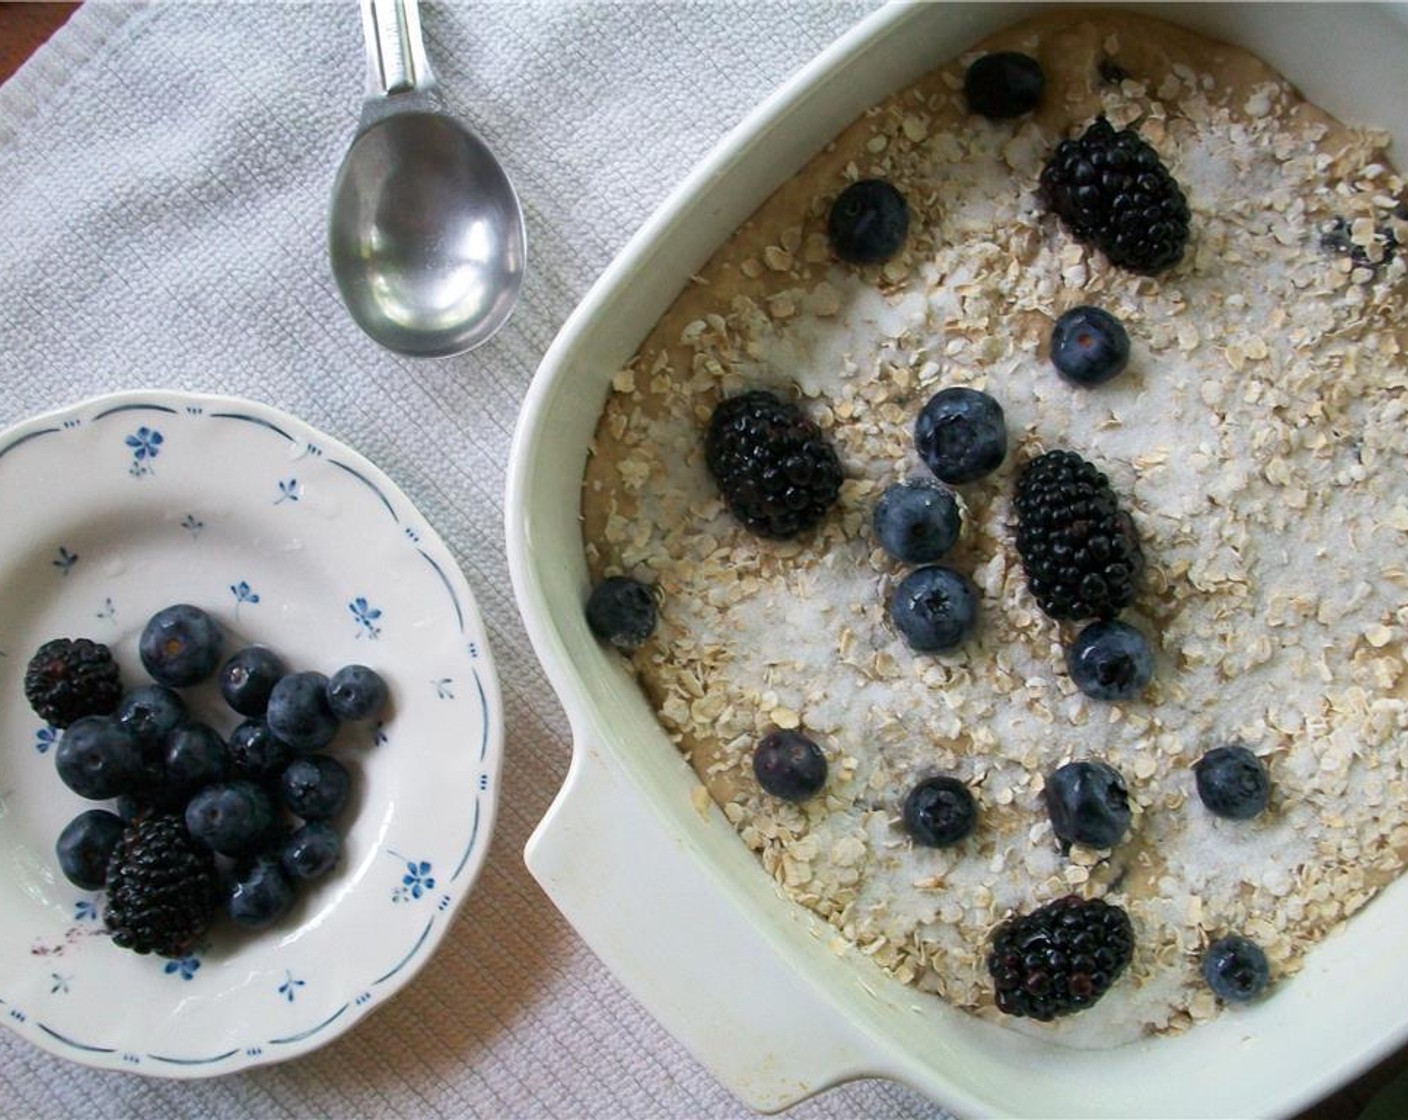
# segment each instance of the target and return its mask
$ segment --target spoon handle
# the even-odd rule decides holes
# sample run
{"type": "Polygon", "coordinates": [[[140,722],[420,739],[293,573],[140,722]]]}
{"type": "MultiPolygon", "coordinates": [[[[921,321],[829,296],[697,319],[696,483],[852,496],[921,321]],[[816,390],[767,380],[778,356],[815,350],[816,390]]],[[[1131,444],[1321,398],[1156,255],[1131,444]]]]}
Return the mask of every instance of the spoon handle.
{"type": "Polygon", "coordinates": [[[408,92],[426,92],[434,85],[434,79],[425,51],[419,13],[418,0],[361,0],[362,23],[366,42],[368,97],[385,96],[408,92]]]}

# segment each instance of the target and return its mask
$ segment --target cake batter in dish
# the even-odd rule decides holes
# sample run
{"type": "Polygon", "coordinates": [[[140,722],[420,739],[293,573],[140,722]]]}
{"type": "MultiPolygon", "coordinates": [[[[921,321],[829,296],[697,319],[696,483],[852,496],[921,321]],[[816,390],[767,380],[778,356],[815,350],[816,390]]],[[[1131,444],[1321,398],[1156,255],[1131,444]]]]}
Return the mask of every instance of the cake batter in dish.
{"type": "Polygon", "coordinates": [[[837,952],[862,952],[891,974],[982,1016],[1084,1047],[1184,1029],[1223,1007],[1199,972],[1204,947],[1225,934],[1242,934],[1266,951],[1274,986],[1290,983],[1305,951],[1368,902],[1408,858],[1408,684],[1404,681],[1408,593],[1408,429],[1407,196],[1380,134],[1336,123],[1252,55],[1140,15],[1103,11],[1046,13],[1009,29],[867,112],[770,198],[702,270],[615,380],[583,482],[584,539],[592,580],[624,573],[656,586],[660,624],[630,662],[669,733],[779,889],[835,927],[837,952]],[[1048,619],[1030,594],[1016,550],[1012,493],[1022,464],[1048,448],[1074,449],[1104,472],[1134,523],[1146,563],[1134,602],[1119,616],[1153,639],[1154,679],[1133,701],[1091,700],[1072,683],[1063,655],[1078,626],[1048,619]],[[951,653],[915,653],[887,617],[889,595],[911,569],[879,548],[870,517],[887,485],[928,473],[913,447],[915,417],[935,392],[954,385],[983,389],[1003,406],[1010,449],[996,472],[956,487],[965,514],[961,540],[942,562],[970,578],[981,599],[975,633],[951,653]],[[1055,146],[1104,114],[1116,129],[1133,123],[1184,189],[1192,235],[1180,263],[1154,277],[1125,270],[1077,240],[1045,207],[1037,180],[1055,146]],[[720,400],[759,387],[796,401],[835,445],[844,475],[839,499],[815,529],[781,542],[750,534],[727,510],[703,460],[707,419],[720,400]],[[1127,909],[1136,940],[1130,965],[1095,1006],[1047,1025],[998,1013],[985,958],[1000,923],[1072,893],[1127,909]],[[1105,761],[1125,778],[1133,817],[1127,836],[1108,850],[1058,844],[1042,796],[1049,773],[1075,758],[1105,761]],[[830,203],[853,180],[887,179],[907,197],[911,219],[904,250],[881,265],[841,263],[825,236],[830,203]],[[1047,342],[1061,312],[1083,303],[1104,307],[1131,336],[1129,369],[1101,386],[1075,386],[1052,367],[1047,342]],[[1002,121],[969,114],[962,87],[967,64],[993,50],[1019,50],[1040,60],[1046,86],[1036,110],[1002,121]],[[1271,804],[1251,821],[1215,817],[1197,797],[1192,766],[1210,747],[1245,745],[1269,768],[1271,804]],[[978,801],[977,829],[953,848],[925,848],[902,826],[902,802],[915,783],[940,773],[958,777],[978,801]],[[776,730],[798,730],[822,747],[829,769],[823,792],[795,803],[762,792],[752,770],[758,740],[776,730]]]}

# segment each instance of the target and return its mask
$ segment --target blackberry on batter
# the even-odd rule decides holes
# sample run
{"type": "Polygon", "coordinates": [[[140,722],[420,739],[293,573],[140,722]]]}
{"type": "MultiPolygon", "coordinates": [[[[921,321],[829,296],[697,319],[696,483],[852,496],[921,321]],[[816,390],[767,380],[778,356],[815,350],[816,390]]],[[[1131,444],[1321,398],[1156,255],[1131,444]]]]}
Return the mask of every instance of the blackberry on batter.
{"type": "Polygon", "coordinates": [[[1132,127],[1116,131],[1102,114],[1078,138],[1062,140],[1040,174],[1042,197],[1077,239],[1096,246],[1116,265],[1138,273],[1156,274],[1180,261],[1189,237],[1190,211],[1184,194],[1154,149],[1132,127]]]}
{"type": "Polygon", "coordinates": [[[1025,465],[1017,481],[1015,503],[1017,519],[1016,543],[1031,593],[1043,610],[1054,619],[1112,618],[1132,601],[1143,566],[1142,550],[1131,518],[1121,507],[1105,475],[1075,452],[1055,449],[1038,456],[1025,465]]]}
{"type": "Polygon", "coordinates": [[[730,511],[750,530],[762,536],[781,539],[793,537],[817,525],[838,497],[843,476],[837,455],[822,431],[795,406],[765,390],[754,390],[723,400],[711,415],[706,438],[706,463],[730,511]]]}
{"type": "Polygon", "coordinates": [[[1098,899],[1086,900],[1070,895],[1003,923],[994,933],[987,962],[994,983],[997,1008],[1007,1014],[1047,1021],[1088,1008],[1100,999],[1130,963],[1134,945],[1133,928],[1125,909],[1098,899]]]}

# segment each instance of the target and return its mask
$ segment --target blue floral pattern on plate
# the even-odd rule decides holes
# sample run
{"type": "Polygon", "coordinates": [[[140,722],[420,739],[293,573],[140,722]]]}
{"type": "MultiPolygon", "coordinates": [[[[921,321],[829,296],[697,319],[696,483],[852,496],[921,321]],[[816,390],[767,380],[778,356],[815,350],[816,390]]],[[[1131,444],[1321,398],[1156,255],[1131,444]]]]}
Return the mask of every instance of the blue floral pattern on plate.
{"type": "Polygon", "coordinates": [[[30,808],[0,815],[0,892],[0,1020],[43,1048],[85,1064],[168,1077],[206,1076],[292,1057],[328,1041],[396,991],[430,958],[482,867],[496,810],[503,730],[497,681],[473,598],[451,553],[401,492],[373,464],[290,416],[254,402],[171,393],[129,393],[83,403],[0,433],[0,505],[28,511],[0,542],[0,571],[13,573],[0,594],[0,742],[4,805],[30,808]],[[53,840],[75,806],[60,796],[50,757],[58,733],[12,702],[28,651],[54,633],[88,634],[131,662],[136,633],[153,611],[178,600],[203,604],[239,639],[266,642],[293,664],[328,672],[354,660],[378,667],[392,687],[393,703],[384,719],[354,730],[347,753],[363,786],[362,807],[345,828],[345,861],[287,921],[318,919],[293,938],[218,926],[195,952],[171,962],[139,956],[113,946],[103,924],[101,893],[74,898],[53,863],[53,840]],[[56,482],[43,504],[18,500],[15,489],[37,473],[56,482]],[[432,767],[398,753],[401,743],[446,743],[432,767]],[[375,849],[387,870],[348,883],[342,873],[375,849]]]}

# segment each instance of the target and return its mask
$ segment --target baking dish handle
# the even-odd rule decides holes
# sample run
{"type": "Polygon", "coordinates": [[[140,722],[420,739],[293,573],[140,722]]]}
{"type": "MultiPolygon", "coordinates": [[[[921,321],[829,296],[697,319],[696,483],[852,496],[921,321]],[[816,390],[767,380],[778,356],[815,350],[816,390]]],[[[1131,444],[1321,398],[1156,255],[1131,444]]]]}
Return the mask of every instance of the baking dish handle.
{"type": "Polygon", "coordinates": [[[799,970],[780,959],[764,935],[691,851],[694,844],[647,804],[606,752],[578,737],[565,785],[525,846],[525,861],[540,885],[605,965],[666,1029],[739,1098],[757,1111],[776,1112],[824,1089],[858,1077],[881,1074],[883,1064],[859,1024],[846,1020],[799,970]]]}

